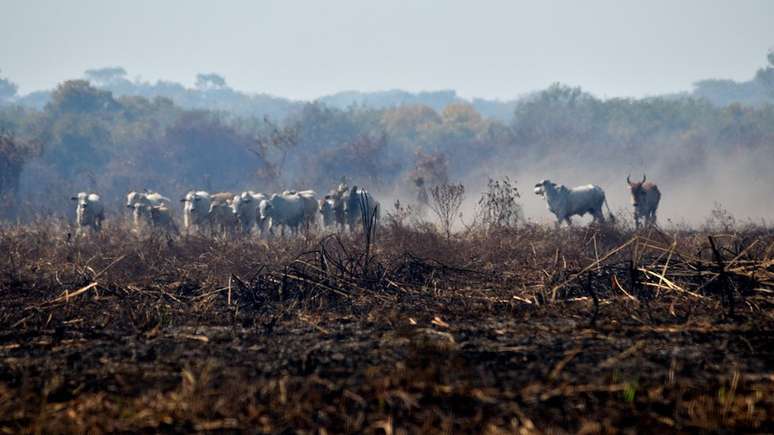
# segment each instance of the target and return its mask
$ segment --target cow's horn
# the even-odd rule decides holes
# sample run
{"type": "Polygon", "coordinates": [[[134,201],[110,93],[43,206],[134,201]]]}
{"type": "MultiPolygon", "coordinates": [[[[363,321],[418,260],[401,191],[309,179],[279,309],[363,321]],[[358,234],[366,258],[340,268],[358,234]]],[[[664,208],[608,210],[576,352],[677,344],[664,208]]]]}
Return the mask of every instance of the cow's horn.
{"type": "Polygon", "coordinates": [[[646,176],[643,172],[643,177],[642,182],[643,184],[646,180],[646,176]]]}
{"type": "Polygon", "coordinates": [[[627,175],[627,184],[631,185],[632,184],[630,180],[630,175],[627,175]]]}

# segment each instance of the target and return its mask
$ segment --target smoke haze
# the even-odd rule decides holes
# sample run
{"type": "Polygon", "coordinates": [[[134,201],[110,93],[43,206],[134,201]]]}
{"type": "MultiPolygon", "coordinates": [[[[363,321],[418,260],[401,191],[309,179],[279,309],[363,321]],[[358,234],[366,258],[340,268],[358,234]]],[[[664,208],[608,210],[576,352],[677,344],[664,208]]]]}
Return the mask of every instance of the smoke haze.
{"type": "Polygon", "coordinates": [[[76,191],[95,190],[118,210],[127,191],[149,188],[177,197],[192,189],[271,192],[289,188],[313,188],[323,195],[343,179],[378,193],[387,208],[399,197],[406,204],[416,200],[417,184],[462,183],[466,186],[465,218],[473,219],[476,203],[489,178],[509,177],[517,182],[526,218],[538,222],[553,222],[542,197],[532,194],[533,185],[544,178],[569,186],[597,183],[606,191],[609,205],[617,215],[632,215],[625,178],[647,175],[663,192],[658,218],[662,224],[701,224],[718,205],[742,219],[771,220],[774,152],[774,53],[766,50],[774,43],[774,6],[766,0],[708,6],[705,2],[555,2],[471,5],[461,2],[366,5],[350,1],[327,4],[296,2],[238,2],[216,7],[206,2],[135,2],[131,4],[96,2],[11,1],[4,6],[0,24],[2,71],[0,75],[0,194],[22,204],[2,217],[26,219],[37,213],[71,214],[69,198],[76,191]]]}

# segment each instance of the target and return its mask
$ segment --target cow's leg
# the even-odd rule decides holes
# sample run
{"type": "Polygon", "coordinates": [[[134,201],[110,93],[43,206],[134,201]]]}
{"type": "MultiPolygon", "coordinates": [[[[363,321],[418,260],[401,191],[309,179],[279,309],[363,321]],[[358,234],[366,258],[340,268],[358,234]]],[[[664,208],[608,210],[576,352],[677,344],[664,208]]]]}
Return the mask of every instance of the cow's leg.
{"type": "Polygon", "coordinates": [[[605,219],[602,210],[601,206],[600,208],[594,211],[593,212],[594,220],[598,223],[602,224],[605,223],[605,219]]]}
{"type": "MultiPolygon", "coordinates": [[[[270,222],[268,226],[267,235],[267,239],[274,239],[276,236],[275,231],[275,227],[274,223],[270,222]]],[[[276,227],[280,229],[281,231],[281,228],[278,224],[276,227]]]]}

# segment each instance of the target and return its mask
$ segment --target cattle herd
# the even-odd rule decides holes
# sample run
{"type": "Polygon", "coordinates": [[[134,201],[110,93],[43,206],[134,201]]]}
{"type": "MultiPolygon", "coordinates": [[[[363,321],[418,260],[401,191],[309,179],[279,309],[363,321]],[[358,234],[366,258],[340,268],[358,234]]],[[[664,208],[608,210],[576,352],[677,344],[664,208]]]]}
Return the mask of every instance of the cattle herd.
{"type": "MultiPolygon", "coordinates": [[[[257,233],[263,235],[274,234],[275,229],[283,236],[287,230],[291,235],[316,226],[320,220],[323,228],[355,229],[358,224],[379,220],[380,205],[368,191],[354,186],[350,189],[343,183],[319,200],[313,190],[294,191],[290,190],[270,195],[248,191],[237,194],[228,192],[210,193],[203,191],[190,191],[180,200],[183,204],[183,232],[228,236],[257,233]]],[[[127,194],[126,207],[131,210],[133,227],[138,230],[145,228],[179,234],[180,230],[174,220],[171,207],[172,201],[159,193],[146,190],[142,192],[133,191],[127,194]]],[[[82,192],[70,199],[77,201],[76,212],[76,223],[79,235],[88,230],[100,231],[104,217],[104,208],[99,194],[82,192]]]]}
{"type": "MultiPolygon", "coordinates": [[[[190,191],[180,200],[183,204],[183,228],[184,232],[228,236],[257,233],[263,236],[275,234],[275,229],[283,236],[286,230],[291,234],[320,225],[324,228],[342,231],[346,229],[355,230],[358,224],[366,225],[379,220],[380,204],[367,190],[343,183],[319,200],[314,190],[290,190],[269,195],[248,191],[237,194],[225,192],[211,194],[204,191],[190,191]]],[[[570,225],[572,216],[591,214],[595,222],[605,222],[602,205],[613,219],[602,188],[593,184],[569,188],[545,179],[535,185],[534,194],[544,196],[549,210],[557,217],[557,228],[563,221],[570,225]]],[[[127,196],[126,207],[132,211],[132,223],[136,229],[147,227],[175,234],[180,233],[171,210],[171,200],[159,193],[147,191],[141,192],[131,191],[127,196]]],[[[639,228],[643,219],[645,225],[654,225],[661,195],[659,189],[643,175],[642,181],[633,182],[627,177],[635,224],[639,228]]],[[[82,192],[70,199],[77,201],[76,222],[79,234],[89,230],[100,230],[104,217],[104,207],[98,194],[82,192]]]]}

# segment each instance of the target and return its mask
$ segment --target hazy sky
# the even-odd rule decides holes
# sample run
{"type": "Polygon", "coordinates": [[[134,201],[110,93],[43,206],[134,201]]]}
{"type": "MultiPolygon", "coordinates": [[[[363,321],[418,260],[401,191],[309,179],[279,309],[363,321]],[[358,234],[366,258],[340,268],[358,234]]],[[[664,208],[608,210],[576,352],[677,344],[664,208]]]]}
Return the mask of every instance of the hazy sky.
{"type": "Polygon", "coordinates": [[[216,72],[225,76],[231,87],[306,100],[350,88],[367,91],[401,88],[409,91],[455,89],[465,97],[510,98],[545,87],[555,81],[583,87],[599,96],[644,96],[690,89],[691,83],[701,78],[749,79],[765,62],[766,51],[774,45],[774,1],[649,0],[645,1],[420,1],[333,1],[212,1],[0,0],[0,74],[19,84],[22,92],[52,87],[64,79],[81,77],[86,68],[123,65],[131,76],[153,81],[164,79],[192,85],[197,72],[216,72]]]}

